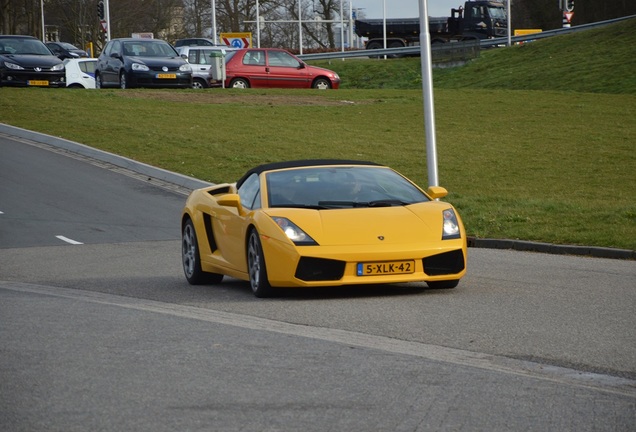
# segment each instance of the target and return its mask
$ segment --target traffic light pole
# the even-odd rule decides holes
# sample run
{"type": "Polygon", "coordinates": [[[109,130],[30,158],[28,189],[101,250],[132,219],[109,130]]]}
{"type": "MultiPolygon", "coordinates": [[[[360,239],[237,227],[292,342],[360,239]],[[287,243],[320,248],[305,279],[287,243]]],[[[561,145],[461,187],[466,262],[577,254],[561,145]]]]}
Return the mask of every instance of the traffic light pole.
{"type": "Polygon", "coordinates": [[[106,41],[110,41],[111,37],[110,15],[109,6],[109,0],[104,0],[105,2],[105,9],[106,27],[107,31],[106,32],[106,41]]]}

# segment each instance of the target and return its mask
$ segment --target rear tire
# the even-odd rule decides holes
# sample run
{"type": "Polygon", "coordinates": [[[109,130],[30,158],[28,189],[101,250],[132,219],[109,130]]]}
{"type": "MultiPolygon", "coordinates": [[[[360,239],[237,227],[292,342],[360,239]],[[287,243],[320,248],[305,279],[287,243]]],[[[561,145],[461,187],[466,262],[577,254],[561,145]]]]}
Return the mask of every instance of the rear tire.
{"type": "Polygon", "coordinates": [[[210,284],[215,283],[220,283],[223,278],[222,274],[204,272],[201,268],[201,263],[197,239],[196,232],[192,222],[189,218],[184,225],[182,235],[182,262],[185,276],[188,282],[192,285],[210,284]]]}
{"type": "Polygon", "coordinates": [[[230,87],[233,88],[241,88],[245,89],[246,88],[250,88],[250,84],[249,83],[246,79],[240,78],[234,78],[230,83],[230,87]]]}
{"type": "Polygon", "coordinates": [[[269,297],[273,294],[273,290],[268,280],[266,266],[262,247],[259,234],[256,229],[252,229],[248,238],[247,255],[249,278],[251,288],[254,295],[260,298],[269,297]]]}

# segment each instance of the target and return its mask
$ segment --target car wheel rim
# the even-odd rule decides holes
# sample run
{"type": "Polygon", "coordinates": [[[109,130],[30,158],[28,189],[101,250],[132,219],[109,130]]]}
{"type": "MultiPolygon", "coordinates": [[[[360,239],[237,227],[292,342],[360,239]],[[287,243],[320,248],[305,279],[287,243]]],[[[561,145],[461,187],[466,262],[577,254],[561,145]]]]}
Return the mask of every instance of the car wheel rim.
{"type": "Polygon", "coordinates": [[[184,271],[188,277],[192,276],[194,272],[195,259],[196,253],[196,248],[193,229],[191,225],[187,225],[184,229],[183,235],[182,246],[182,254],[184,271]]]}
{"type": "Polygon", "coordinates": [[[249,271],[250,283],[251,287],[254,292],[258,289],[259,285],[260,273],[260,254],[259,252],[257,234],[253,233],[250,237],[248,249],[248,259],[249,271]]]}
{"type": "Polygon", "coordinates": [[[200,82],[196,81],[194,81],[192,87],[195,89],[202,89],[205,87],[200,82]]]}
{"type": "Polygon", "coordinates": [[[316,84],[316,88],[321,90],[325,90],[329,88],[329,85],[324,81],[320,81],[316,84]]]}

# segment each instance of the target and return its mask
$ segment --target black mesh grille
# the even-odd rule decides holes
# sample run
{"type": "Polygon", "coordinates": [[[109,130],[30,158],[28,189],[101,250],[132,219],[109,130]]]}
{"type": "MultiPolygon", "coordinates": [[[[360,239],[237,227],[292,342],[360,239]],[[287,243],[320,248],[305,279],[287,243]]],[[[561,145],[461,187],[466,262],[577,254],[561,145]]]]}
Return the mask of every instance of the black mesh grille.
{"type": "Polygon", "coordinates": [[[462,250],[456,250],[428,257],[423,259],[424,272],[428,275],[432,276],[437,275],[456,274],[462,271],[465,267],[464,258],[462,250]]]}
{"type": "Polygon", "coordinates": [[[211,215],[203,213],[203,215],[206,234],[210,248],[211,252],[215,252],[217,249],[217,245],[214,237],[214,233],[212,227],[211,215]]]}
{"type": "Polygon", "coordinates": [[[345,267],[345,262],[341,261],[317,258],[303,257],[300,259],[296,270],[295,277],[301,280],[308,281],[327,281],[340,280],[343,275],[345,267]]]}

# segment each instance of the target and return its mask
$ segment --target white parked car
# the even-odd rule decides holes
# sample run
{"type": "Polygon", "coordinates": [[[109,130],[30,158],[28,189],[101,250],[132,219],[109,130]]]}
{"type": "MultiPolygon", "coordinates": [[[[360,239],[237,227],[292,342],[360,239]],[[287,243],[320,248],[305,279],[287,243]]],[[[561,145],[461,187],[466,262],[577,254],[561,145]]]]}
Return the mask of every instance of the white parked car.
{"type": "Polygon", "coordinates": [[[74,88],[96,89],[95,80],[95,70],[97,59],[93,58],[70,58],[64,60],[66,72],[66,77],[67,87],[74,88]]]}

